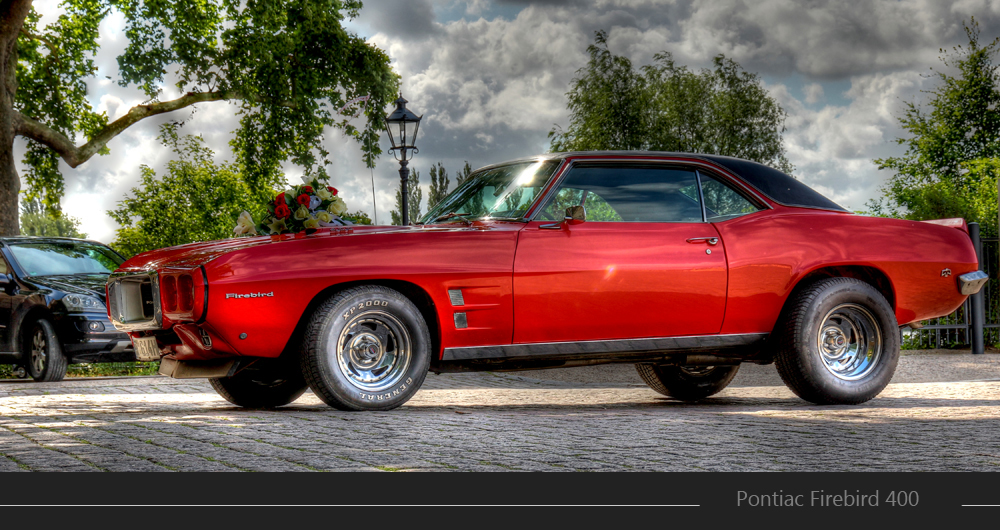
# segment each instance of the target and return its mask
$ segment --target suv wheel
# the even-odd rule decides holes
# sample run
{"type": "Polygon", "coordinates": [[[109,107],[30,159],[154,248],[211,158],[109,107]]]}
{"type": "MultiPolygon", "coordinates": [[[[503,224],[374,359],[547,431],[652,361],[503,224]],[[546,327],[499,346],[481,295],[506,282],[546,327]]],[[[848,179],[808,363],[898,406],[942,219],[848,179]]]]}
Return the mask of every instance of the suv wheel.
{"type": "Polygon", "coordinates": [[[857,404],[870,400],[880,393],[890,381],[898,362],[900,343],[898,325],[892,308],[880,292],[868,283],[852,278],[831,278],[816,283],[800,292],[791,302],[781,324],[775,330],[778,342],[775,358],[776,367],[786,385],[799,397],[817,404],[857,404]]]}
{"type": "Polygon", "coordinates": [[[400,406],[411,398],[422,384],[428,371],[431,354],[431,339],[427,325],[419,309],[401,293],[384,286],[371,285],[348,289],[337,294],[317,308],[305,332],[301,358],[303,375],[314,393],[327,404],[341,410],[389,410],[400,406]]]}
{"type": "Polygon", "coordinates": [[[24,336],[22,351],[22,362],[26,371],[35,381],[46,382],[60,381],[64,378],[67,368],[67,360],[62,351],[61,345],[52,325],[48,320],[40,319],[27,328],[27,332],[24,336]]]}

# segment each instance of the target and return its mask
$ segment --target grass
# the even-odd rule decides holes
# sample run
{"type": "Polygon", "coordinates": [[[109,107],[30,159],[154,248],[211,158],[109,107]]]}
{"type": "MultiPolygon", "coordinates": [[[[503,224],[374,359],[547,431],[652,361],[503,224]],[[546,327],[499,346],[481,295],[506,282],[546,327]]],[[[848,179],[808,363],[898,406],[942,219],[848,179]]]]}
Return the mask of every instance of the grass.
{"type": "MultiPolygon", "coordinates": [[[[67,378],[82,377],[115,376],[141,376],[158,374],[159,362],[132,362],[130,363],[93,363],[75,364],[68,366],[66,376],[67,378]]],[[[0,365],[0,379],[15,379],[14,371],[16,367],[12,365],[0,365]]]]}

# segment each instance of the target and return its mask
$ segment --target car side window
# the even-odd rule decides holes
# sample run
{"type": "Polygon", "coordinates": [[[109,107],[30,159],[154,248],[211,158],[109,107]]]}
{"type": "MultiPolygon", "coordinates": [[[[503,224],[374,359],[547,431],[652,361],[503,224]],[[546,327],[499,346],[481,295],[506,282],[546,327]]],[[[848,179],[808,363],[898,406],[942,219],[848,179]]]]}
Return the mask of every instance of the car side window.
{"type": "Polygon", "coordinates": [[[543,217],[549,220],[559,220],[563,218],[566,208],[578,205],[584,206],[587,212],[587,220],[599,222],[623,222],[622,218],[612,206],[598,194],[588,190],[569,187],[562,187],[556,194],[554,198],[544,210],[543,217]]]}
{"type": "Polygon", "coordinates": [[[700,173],[702,189],[706,212],[706,221],[711,222],[723,221],[758,211],[760,208],[736,190],[724,182],[705,173],[700,173]]]}
{"type": "Polygon", "coordinates": [[[697,179],[695,171],[654,165],[624,167],[595,165],[591,166],[574,166],[542,211],[541,218],[552,220],[562,220],[566,206],[583,205],[587,209],[587,221],[606,222],[702,222],[702,212],[697,193],[697,179]]]}

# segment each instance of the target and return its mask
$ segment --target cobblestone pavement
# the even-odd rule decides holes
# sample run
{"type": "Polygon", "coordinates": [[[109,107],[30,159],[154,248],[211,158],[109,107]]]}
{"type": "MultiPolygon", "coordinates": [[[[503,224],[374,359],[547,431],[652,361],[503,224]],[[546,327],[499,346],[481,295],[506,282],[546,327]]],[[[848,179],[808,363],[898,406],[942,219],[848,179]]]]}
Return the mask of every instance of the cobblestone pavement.
{"type": "Polygon", "coordinates": [[[798,399],[782,386],[731,387],[713,399],[695,405],[675,402],[637,385],[536,380],[521,375],[479,374],[429,376],[422,390],[400,410],[377,413],[343,413],[327,407],[309,392],[291,406],[268,411],[238,409],[219,398],[204,381],[160,378],[112,378],[51,383],[0,383],[0,471],[40,470],[91,471],[209,471],[590,470],[776,470],[781,471],[838,470],[997,470],[1000,462],[1000,380],[935,383],[893,383],[879,398],[860,406],[816,407],[798,399]]]}

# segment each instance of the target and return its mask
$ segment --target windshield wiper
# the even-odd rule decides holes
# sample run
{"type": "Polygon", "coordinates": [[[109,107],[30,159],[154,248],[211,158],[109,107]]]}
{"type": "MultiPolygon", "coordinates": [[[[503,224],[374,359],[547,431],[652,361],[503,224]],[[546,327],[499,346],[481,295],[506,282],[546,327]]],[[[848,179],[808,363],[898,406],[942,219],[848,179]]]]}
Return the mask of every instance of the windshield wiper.
{"type": "MultiPolygon", "coordinates": [[[[467,223],[471,224],[471,221],[465,217],[471,214],[467,213],[461,213],[452,212],[438,216],[428,222],[433,223],[439,221],[446,220],[454,218],[459,218],[463,221],[467,223]]],[[[429,224],[427,223],[421,223],[424,224],[429,224]]]]}

